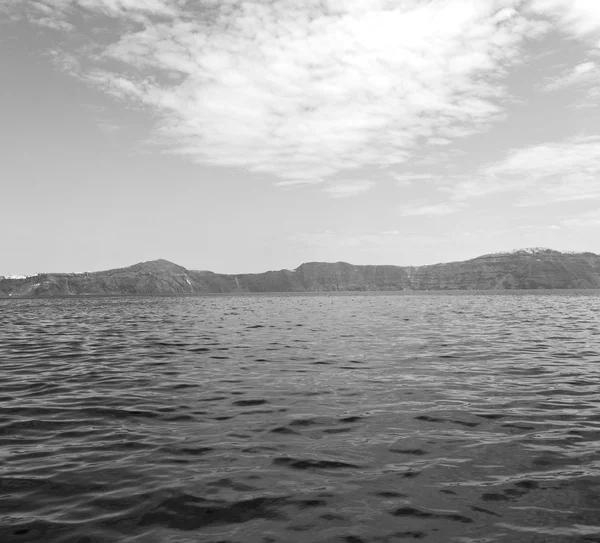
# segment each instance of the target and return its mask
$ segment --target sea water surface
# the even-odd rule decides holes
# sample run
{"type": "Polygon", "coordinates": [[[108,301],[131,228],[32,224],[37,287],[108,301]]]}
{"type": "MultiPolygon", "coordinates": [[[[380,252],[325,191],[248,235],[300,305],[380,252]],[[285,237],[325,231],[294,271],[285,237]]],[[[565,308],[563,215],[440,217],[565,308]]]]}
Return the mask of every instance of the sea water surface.
{"type": "Polygon", "coordinates": [[[135,297],[0,301],[0,538],[1,542],[211,542],[215,543],[338,542],[600,542],[600,293],[574,292],[488,294],[247,296],[152,298],[135,297]]]}

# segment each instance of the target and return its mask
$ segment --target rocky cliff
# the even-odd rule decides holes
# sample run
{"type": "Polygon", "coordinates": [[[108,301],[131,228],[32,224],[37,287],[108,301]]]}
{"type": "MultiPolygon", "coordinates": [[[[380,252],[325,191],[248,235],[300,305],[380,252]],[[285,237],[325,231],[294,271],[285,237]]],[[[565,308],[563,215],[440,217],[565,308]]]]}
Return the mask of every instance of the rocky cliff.
{"type": "Polygon", "coordinates": [[[303,264],[294,270],[271,271],[257,274],[230,275],[190,270],[164,260],[140,263],[126,268],[79,274],[50,273],[20,278],[0,278],[0,297],[44,297],[78,295],[169,295],[212,293],[277,292],[378,291],[416,290],[486,290],[521,289],[585,289],[600,288],[600,255],[592,253],[568,253],[545,249],[524,249],[510,252],[491,254],[464,261],[414,267],[355,265],[342,262],[332,263],[311,262],[303,264]]]}

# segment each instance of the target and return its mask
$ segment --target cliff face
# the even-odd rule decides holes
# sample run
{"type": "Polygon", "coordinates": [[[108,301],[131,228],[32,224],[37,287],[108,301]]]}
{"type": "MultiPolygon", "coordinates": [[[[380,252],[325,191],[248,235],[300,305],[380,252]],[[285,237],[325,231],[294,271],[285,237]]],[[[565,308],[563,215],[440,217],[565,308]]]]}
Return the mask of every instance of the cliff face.
{"type": "Polygon", "coordinates": [[[83,295],[90,294],[162,294],[191,293],[196,292],[187,277],[187,269],[164,260],[157,260],[150,262],[137,264],[126,268],[116,269],[99,272],[75,274],[42,274],[22,279],[0,279],[0,295],[27,296],[83,295]]]}
{"type": "Polygon", "coordinates": [[[258,274],[227,275],[204,271],[193,271],[164,260],[141,263],[125,268],[82,274],[44,274],[23,278],[0,278],[0,297],[45,297],[71,295],[95,295],[118,294],[157,295],[251,292],[298,292],[420,290],[471,290],[600,288],[600,256],[592,253],[564,253],[547,249],[536,249],[486,255],[466,261],[415,267],[385,266],[357,266],[343,262],[333,263],[304,263],[295,270],[270,271],[258,274]]]}

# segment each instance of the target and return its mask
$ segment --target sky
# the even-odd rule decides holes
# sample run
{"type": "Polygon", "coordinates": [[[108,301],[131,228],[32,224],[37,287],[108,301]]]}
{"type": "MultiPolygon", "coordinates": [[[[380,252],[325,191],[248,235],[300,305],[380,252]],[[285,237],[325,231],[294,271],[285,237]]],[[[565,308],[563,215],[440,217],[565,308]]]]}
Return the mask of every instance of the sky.
{"type": "Polygon", "coordinates": [[[0,275],[103,270],[163,258],[192,269],[245,273],[294,268],[307,261],[416,265],[463,260],[484,254],[534,246],[600,253],[600,2],[593,0],[113,0],[0,0],[0,275]]]}

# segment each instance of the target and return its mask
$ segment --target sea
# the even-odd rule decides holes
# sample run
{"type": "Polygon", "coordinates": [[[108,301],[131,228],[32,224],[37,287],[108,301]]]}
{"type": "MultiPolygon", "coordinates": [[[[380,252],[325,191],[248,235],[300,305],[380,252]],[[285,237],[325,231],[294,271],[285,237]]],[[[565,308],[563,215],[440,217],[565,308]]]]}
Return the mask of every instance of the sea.
{"type": "Polygon", "coordinates": [[[371,293],[172,297],[102,297],[0,300],[0,541],[58,543],[210,543],[575,542],[600,542],[600,291],[522,291],[498,293],[482,292],[371,293]]]}

